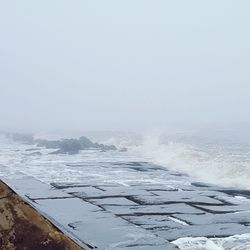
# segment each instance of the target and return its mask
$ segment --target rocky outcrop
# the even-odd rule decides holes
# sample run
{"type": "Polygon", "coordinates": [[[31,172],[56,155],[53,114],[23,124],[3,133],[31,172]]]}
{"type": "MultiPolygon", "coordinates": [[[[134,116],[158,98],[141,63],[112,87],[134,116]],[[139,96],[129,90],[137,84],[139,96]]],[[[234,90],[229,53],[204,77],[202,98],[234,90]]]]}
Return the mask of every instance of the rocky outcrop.
{"type": "Polygon", "coordinates": [[[52,152],[52,154],[75,154],[79,153],[79,151],[83,149],[79,141],[80,140],[74,139],[65,139],[63,140],[58,142],[58,144],[59,150],[52,152]]]}
{"type": "Polygon", "coordinates": [[[117,150],[117,148],[113,145],[107,145],[95,143],[92,142],[87,138],[83,136],[78,139],[64,139],[60,141],[59,140],[56,144],[59,149],[51,154],[75,154],[79,153],[80,150],[94,149],[98,149],[103,151],[112,150],[117,150]]]}
{"type": "Polygon", "coordinates": [[[84,136],[82,136],[78,139],[70,139],[54,140],[34,139],[33,135],[25,134],[17,134],[17,133],[12,135],[12,140],[31,145],[35,145],[39,147],[44,147],[48,149],[58,149],[50,154],[77,154],[81,150],[94,149],[98,149],[102,151],[114,150],[118,150],[117,149],[114,145],[108,145],[96,143],[93,143],[91,140],[84,136]]]}
{"type": "Polygon", "coordinates": [[[35,141],[36,145],[39,147],[44,147],[48,149],[56,149],[60,147],[60,141],[52,140],[46,140],[38,139],[36,140],[35,141]]]}
{"type": "Polygon", "coordinates": [[[95,146],[95,144],[93,142],[86,137],[85,136],[81,136],[78,141],[79,141],[80,144],[82,149],[87,148],[85,149],[90,148],[95,146]]]}

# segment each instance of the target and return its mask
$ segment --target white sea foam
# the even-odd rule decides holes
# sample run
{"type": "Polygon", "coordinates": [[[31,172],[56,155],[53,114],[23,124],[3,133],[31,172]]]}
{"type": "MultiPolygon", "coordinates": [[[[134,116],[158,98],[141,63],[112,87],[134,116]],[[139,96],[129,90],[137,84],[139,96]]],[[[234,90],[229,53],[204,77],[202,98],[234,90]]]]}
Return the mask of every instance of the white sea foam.
{"type": "Polygon", "coordinates": [[[213,238],[209,239],[204,237],[198,237],[194,238],[190,237],[186,238],[182,238],[178,239],[173,242],[176,245],[182,250],[249,250],[250,248],[250,234],[243,234],[241,235],[235,235],[230,237],[222,238],[213,238]]]}
{"type": "Polygon", "coordinates": [[[132,154],[138,157],[166,167],[166,168],[184,173],[196,179],[196,180],[226,187],[234,187],[246,189],[250,189],[250,146],[246,144],[250,139],[243,135],[241,138],[235,138],[239,135],[232,131],[227,131],[230,135],[221,133],[209,134],[202,133],[201,137],[187,133],[185,130],[180,136],[172,135],[168,137],[161,133],[155,133],[145,136],[125,135],[104,137],[100,141],[106,144],[114,144],[119,147],[127,147],[132,154]]]}
{"type": "Polygon", "coordinates": [[[230,150],[217,145],[200,147],[192,144],[173,141],[162,142],[159,136],[146,136],[143,143],[140,146],[130,147],[131,151],[141,154],[146,159],[155,163],[166,167],[169,169],[179,171],[197,179],[197,180],[223,186],[250,189],[250,169],[249,152],[242,152],[238,150],[230,148],[230,150]]]}

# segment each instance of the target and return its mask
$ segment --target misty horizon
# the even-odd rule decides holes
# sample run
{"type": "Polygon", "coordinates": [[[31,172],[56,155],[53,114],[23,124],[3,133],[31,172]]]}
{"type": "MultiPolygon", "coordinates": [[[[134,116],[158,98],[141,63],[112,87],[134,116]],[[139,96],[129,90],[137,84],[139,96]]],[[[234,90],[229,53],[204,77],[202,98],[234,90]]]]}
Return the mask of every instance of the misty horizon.
{"type": "Polygon", "coordinates": [[[1,52],[0,63],[0,80],[1,84],[0,103],[1,129],[32,131],[43,130],[134,130],[163,129],[169,126],[207,126],[219,123],[225,125],[245,123],[248,127],[250,120],[249,112],[250,100],[249,73],[250,36],[247,31],[250,20],[249,14],[250,4],[246,0],[239,3],[232,1],[182,1],[178,2],[166,1],[110,1],[103,3],[75,1],[73,5],[67,1],[48,1],[36,2],[28,0],[22,1],[2,1],[0,7],[1,52]]]}

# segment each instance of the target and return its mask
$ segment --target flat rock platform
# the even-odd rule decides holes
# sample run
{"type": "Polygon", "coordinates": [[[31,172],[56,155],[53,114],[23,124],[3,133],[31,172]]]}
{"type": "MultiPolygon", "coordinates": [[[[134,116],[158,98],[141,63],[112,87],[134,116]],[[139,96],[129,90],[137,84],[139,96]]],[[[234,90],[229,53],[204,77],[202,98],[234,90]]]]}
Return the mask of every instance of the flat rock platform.
{"type": "MultiPolygon", "coordinates": [[[[22,175],[15,179],[11,176],[2,178],[2,181],[18,194],[33,207],[68,236],[85,249],[113,249],[136,250],[148,250],[179,249],[171,242],[179,238],[204,236],[209,237],[225,237],[237,234],[250,233],[250,203],[248,199],[250,195],[250,191],[217,187],[195,182],[180,187],[160,184],[150,184],[142,181],[126,185],[115,183],[94,183],[90,180],[76,183],[65,182],[46,184],[32,177],[22,175]]],[[[131,171],[147,172],[154,171],[158,167],[148,163],[138,162],[116,165],[116,168],[131,168],[131,171]]],[[[177,180],[183,177],[177,173],[158,168],[157,175],[162,173],[167,177],[177,180]]]]}

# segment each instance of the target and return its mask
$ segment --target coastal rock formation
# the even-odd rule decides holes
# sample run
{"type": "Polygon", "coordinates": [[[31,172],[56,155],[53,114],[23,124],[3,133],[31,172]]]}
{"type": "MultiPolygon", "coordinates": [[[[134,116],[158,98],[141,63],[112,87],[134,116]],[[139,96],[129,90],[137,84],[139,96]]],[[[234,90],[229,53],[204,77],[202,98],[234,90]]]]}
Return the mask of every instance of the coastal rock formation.
{"type": "Polygon", "coordinates": [[[52,152],[52,154],[75,154],[79,153],[80,150],[83,149],[79,141],[80,140],[72,139],[65,139],[63,140],[58,142],[58,144],[59,150],[52,152]]]}
{"type": "Polygon", "coordinates": [[[11,136],[14,141],[16,141],[27,144],[31,145],[35,145],[39,147],[44,147],[48,149],[58,149],[50,154],[77,154],[81,150],[94,149],[98,149],[102,151],[114,150],[118,150],[117,149],[114,145],[108,145],[96,143],[93,143],[91,140],[84,136],[82,136],[78,139],[68,139],[56,140],[34,139],[33,135],[27,134],[18,134],[16,133],[11,136]]]}
{"type": "Polygon", "coordinates": [[[79,141],[80,144],[82,149],[87,148],[94,147],[95,144],[86,137],[85,136],[81,136],[78,141],[79,141]]]}

